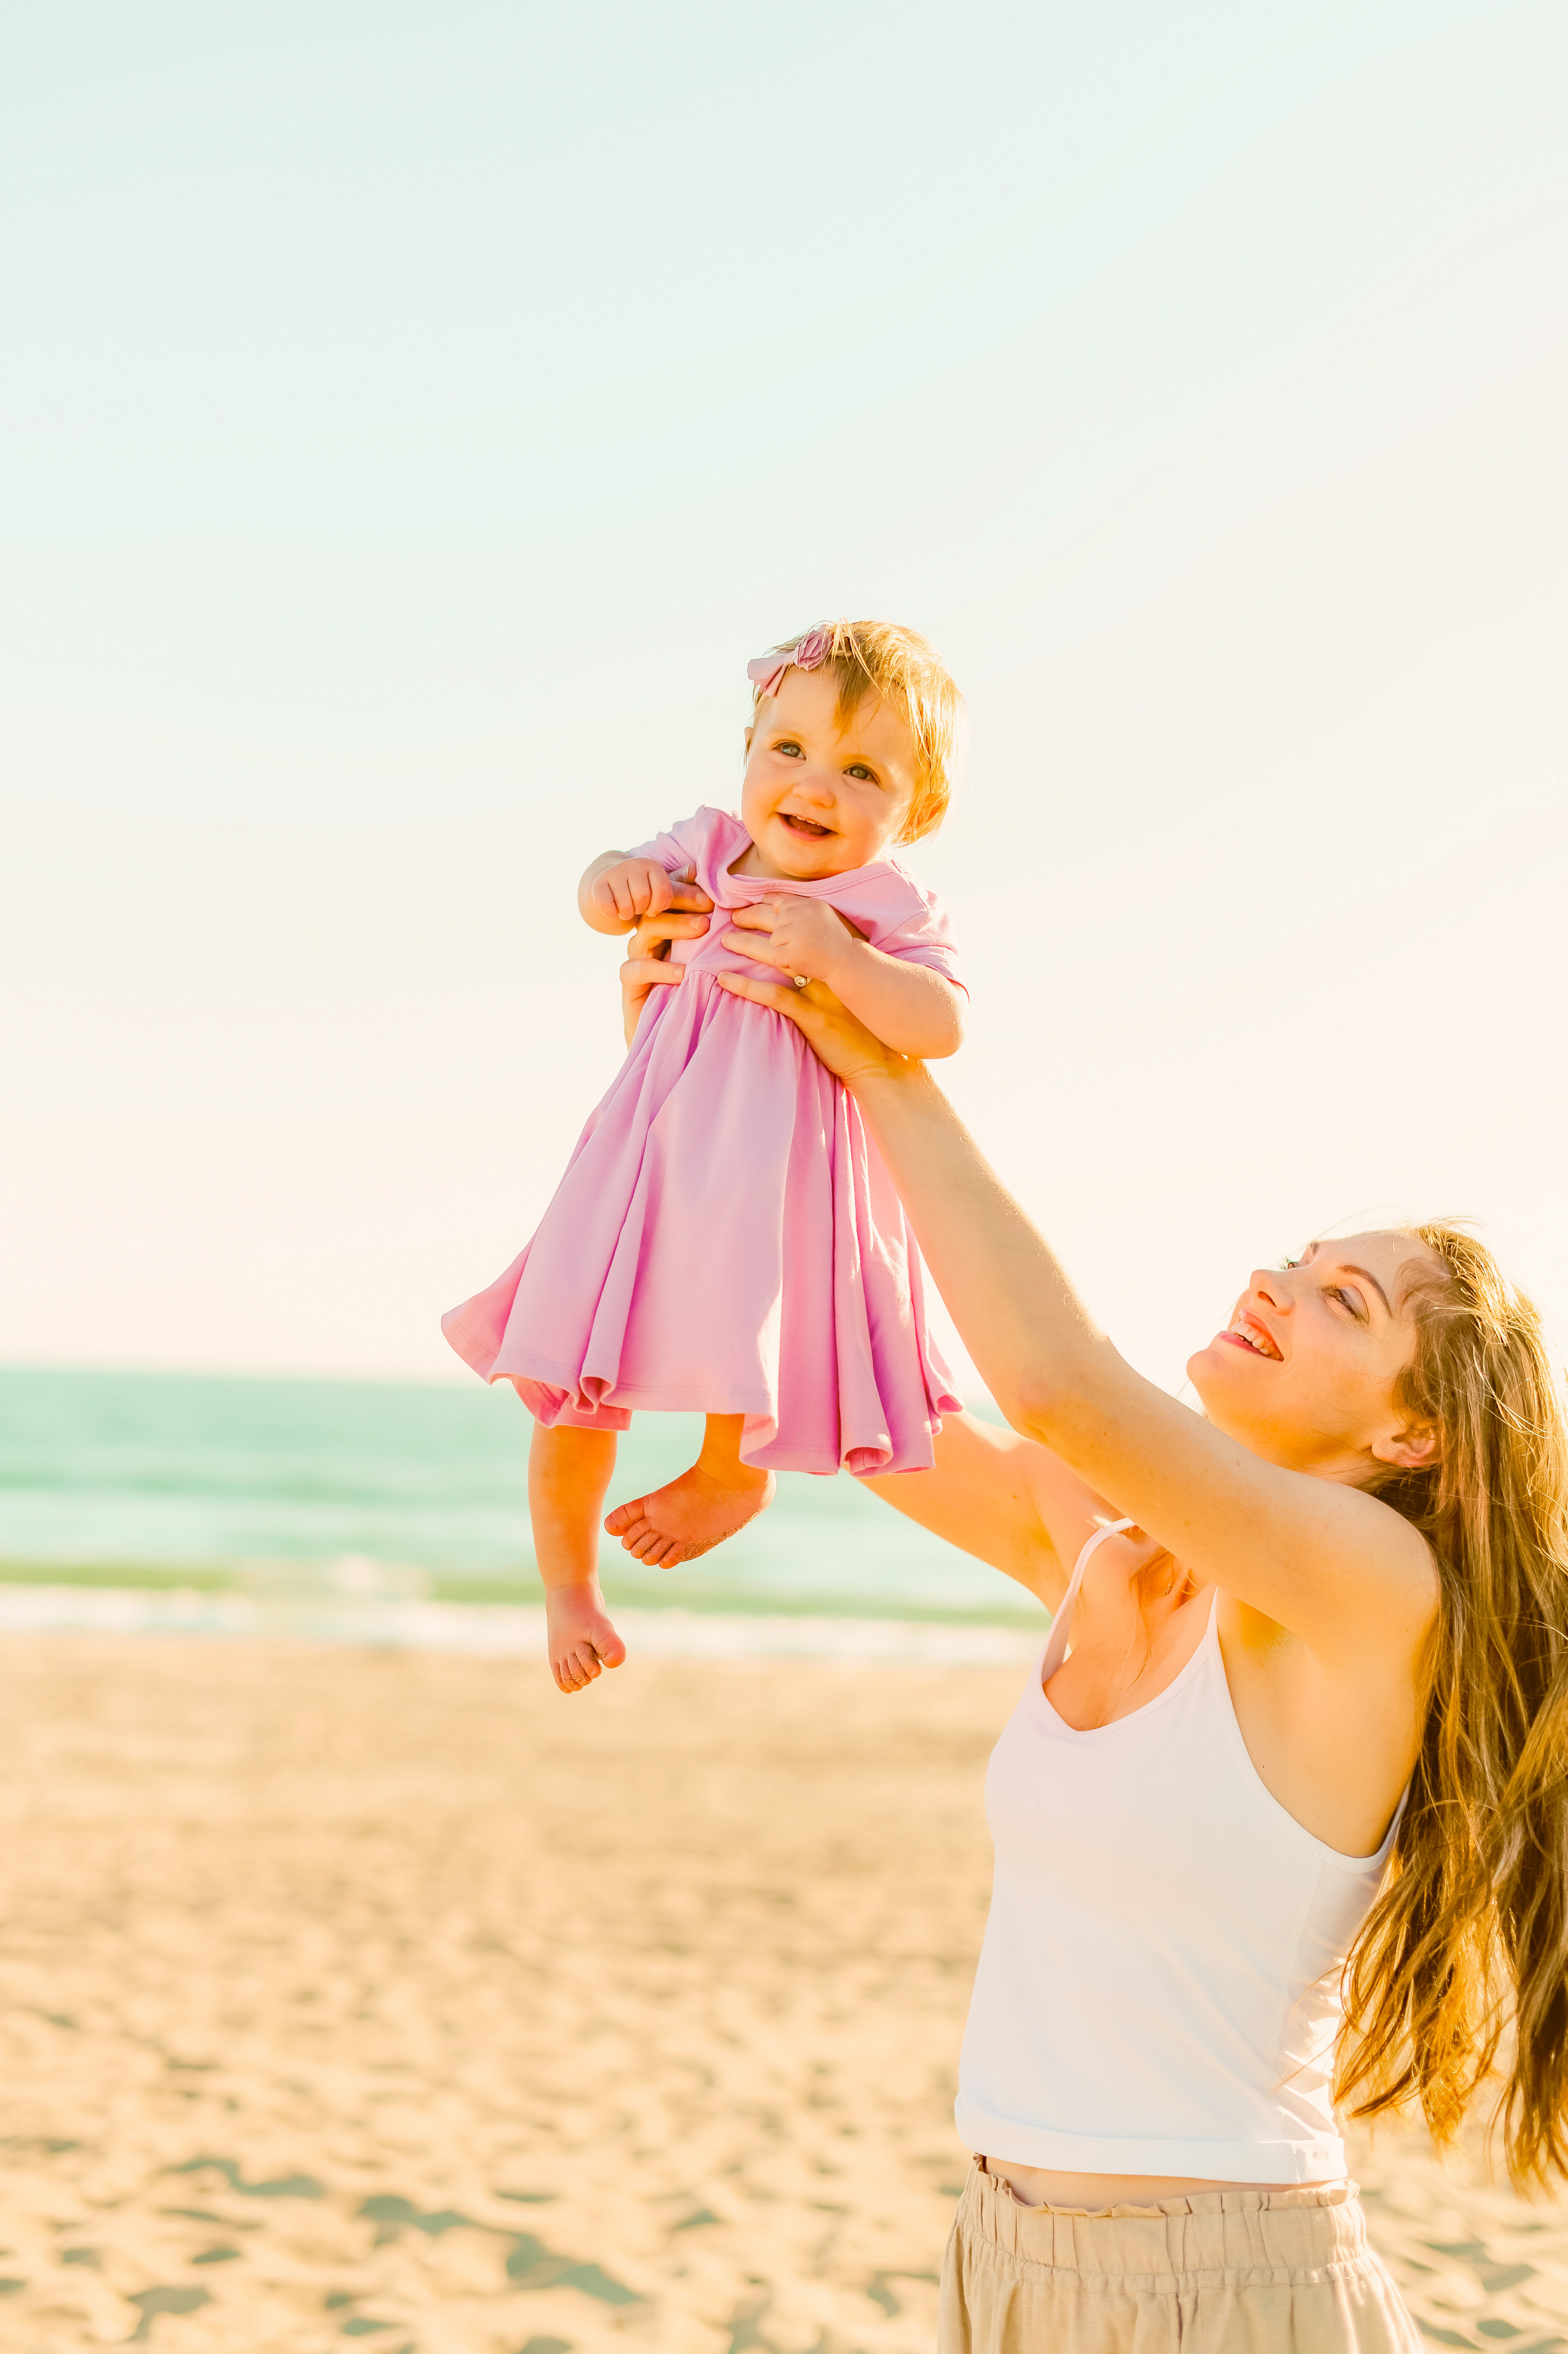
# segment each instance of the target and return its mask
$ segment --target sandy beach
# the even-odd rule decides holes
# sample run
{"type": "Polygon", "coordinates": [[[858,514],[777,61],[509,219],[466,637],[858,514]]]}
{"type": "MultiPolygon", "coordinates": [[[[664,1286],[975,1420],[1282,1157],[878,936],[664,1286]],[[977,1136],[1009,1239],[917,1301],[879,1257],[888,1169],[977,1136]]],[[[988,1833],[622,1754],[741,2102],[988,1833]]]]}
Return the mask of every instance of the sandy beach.
{"type": "MultiPolygon", "coordinates": [[[[580,2354],[638,2344],[708,2354],[913,2354],[930,2346],[937,2271],[964,2158],[949,2123],[955,2059],[988,1888],[982,1765],[1018,1687],[1013,1668],[649,1660],[566,1702],[535,1664],[289,1645],[40,1634],[10,1637],[0,1655],[3,2119],[0,2123],[0,2343],[16,2354],[141,2342],[167,2354],[312,2354],[361,2337],[389,2354],[580,2354]]],[[[1442,2171],[1418,2137],[1383,2137],[1355,2153],[1378,2240],[1435,2345],[1534,2353],[1568,2345],[1568,2207],[1524,2207],[1488,2181],[1475,2148],[1442,2171]]]]}

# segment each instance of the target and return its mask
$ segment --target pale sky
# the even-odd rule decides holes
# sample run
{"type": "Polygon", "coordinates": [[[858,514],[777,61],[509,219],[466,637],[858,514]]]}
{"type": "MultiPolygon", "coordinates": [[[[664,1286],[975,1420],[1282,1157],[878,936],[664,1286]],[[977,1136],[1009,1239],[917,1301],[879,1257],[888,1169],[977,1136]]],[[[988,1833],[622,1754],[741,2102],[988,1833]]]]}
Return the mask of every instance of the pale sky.
{"type": "Polygon", "coordinates": [[[7,1149],[0,1160],[0,1359],[23,1362],[466,1376],[436,1320],[514,1255],[618,1059],[613,947],[579,924],[574,884],[588,859],[736,790],[748,655],[830,614],[891,616],[931,636],[969,697],[969,770],[948,826],[910,861],[951,903],[973,986],[971,1039],[943,1081],[1128,1355],[1172,1386],[1253,1267],[1363,1214],[1467,1211],[1568,1327],[1564,884],[1568,872],[1568,11],[1546,5],[898,6],[76,5],[0,8],[0,801],[7,1149]]]}

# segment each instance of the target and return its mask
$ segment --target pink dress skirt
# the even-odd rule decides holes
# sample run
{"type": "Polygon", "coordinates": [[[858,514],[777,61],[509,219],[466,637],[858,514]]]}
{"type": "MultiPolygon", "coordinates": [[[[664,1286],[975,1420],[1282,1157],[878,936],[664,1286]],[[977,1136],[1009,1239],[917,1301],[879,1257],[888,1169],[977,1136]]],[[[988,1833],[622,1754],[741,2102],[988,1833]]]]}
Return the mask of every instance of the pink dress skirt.
{"type": "Polygon", "coordinates": [[[536,1233],[498,1280],[441,1320],[450,1345],[487,1381],[509,1380],[541,1425],[622,1430],[635,1409],[743,1415],[742,1458],[762,1468],[867,1474],[930,1468],[941,1416],[960,1405],[927,1329],[922,1265],[895,1191],[851,1097],[812,1055],[794,1023],[718,987],[721,970],[779,975],[721,946],[725,912],[781,893],[824,897],[883,950],[959,978],[947,914],[892,860],[808,885],[731,875],[750,840],[737,816],[706,808],[636,852],[694,876],[715,904],[708,933],[671,950],[690,970],[681,986],[652,994],[627,1059],[588,1121],[536,1233]]]}

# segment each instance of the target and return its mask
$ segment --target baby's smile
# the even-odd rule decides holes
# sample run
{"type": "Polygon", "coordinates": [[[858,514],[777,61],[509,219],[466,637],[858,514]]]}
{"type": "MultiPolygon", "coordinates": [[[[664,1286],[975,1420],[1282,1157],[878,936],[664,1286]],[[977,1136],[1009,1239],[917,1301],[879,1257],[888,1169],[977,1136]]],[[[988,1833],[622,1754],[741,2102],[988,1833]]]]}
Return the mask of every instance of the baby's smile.
{"type": "Polygon", "coordinates": [[[829,668],[789,666],[775,692],[762,697],[749,737],[740,811],[755,845],[739,872],[797,881],[821,881],[883,860],[900,832],[914,790],[915,752],[907,721],[891,701],[871,694],[847,716],[838,709],[839,681],[829,668]]]}

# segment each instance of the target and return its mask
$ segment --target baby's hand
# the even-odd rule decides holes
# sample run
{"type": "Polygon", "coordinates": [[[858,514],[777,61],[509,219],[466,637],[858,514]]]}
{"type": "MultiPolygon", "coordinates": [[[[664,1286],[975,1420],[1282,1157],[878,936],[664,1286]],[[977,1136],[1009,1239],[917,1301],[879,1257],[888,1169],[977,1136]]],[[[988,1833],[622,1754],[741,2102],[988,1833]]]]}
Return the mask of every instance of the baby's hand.
{"type": "Polygon", "coordinates": [[[587,895],[596,914],[607,924],[629,929],[643,917],[662,914],[674,903],[675,890],[671,875],[662,864],[647,858],[626,858],[602,867],[588,884],[587,895]]]}
{"type": "Polygon", "coordinates": [[[729,922],[750,935],[745,943],[746,952],[794,976],[832,984],[834,973],[842,968],[846,949],[864,937],[826,903],[789,894],[736,911],[729,922]]]}

